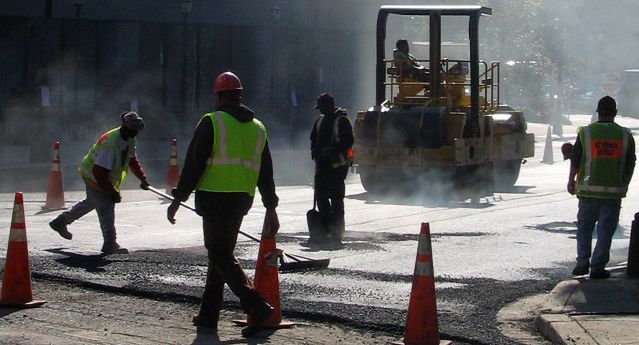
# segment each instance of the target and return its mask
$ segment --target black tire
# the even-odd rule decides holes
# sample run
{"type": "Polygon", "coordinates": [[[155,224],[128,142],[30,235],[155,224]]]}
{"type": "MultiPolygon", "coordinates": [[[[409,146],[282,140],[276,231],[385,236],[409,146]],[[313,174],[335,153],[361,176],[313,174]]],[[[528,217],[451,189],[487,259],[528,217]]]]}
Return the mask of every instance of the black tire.
{"type": "Polygon", "coordinates": [[[377,168],[368,166],[361,166],[357,168],[359,173],[362,185],[365,190],[370,193],[380,193],[383,189],[382,185],[383,181],[380,177],[377,168]]]}
{"type": "Polygon", "coordinates": [[[496,189],[510,188],[515,185],[519,175],[522,163],[522,159],[515,159],[513,160],[502,160],[493,162],[493,179],[496,189]]]}

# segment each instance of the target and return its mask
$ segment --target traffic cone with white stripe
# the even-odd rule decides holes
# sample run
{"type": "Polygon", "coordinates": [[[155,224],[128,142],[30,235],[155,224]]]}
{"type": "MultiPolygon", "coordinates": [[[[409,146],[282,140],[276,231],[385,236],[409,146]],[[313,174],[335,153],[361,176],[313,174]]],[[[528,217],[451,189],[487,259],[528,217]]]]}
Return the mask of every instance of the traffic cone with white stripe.
{"type": "Polygon", "coordinates": [[[64,195],[60,156],[60,146],[59,141],[55,141],[53,145],[53,153],[52,162],[48,177],[48,184],[46,201],[43,207],[45,209],[61,209],[65,208],[65,204],[64,195]]]}
{"type": "Polygon", "coordinates": [[[552,143],[552,139],[551,126],[548,126],[547,133],[547,137],[545,143],[544,154],[543,156],[542,163],[553,164],[554,162],[552,143]]]}
{"type": "MultiPolygon", "coordinates": [[[[275,310],[273,314],[261,325],[265,328],[287,328],[293,326],[294,322],[282,321],[282,316],[279,285],[278,270],[278,260],[282,251],[276,248],[275,237],[264,235],[261,238],[260,243],[255,271],[254,284],[256,290],[275,310]]],[[[239,325],[243,325],[248,324],[249,320],[235,320],[234,322],[239,325]]]]}
{"type": "Polygon", "coordinates": [[[170,157],[167,174],[166,187],[166,193],[170,195],[173,188],[176,186],[179,179],[179,171],[177,153],[176,143],[177,141],[175,137],[171,141],[171,148],[170,157]]]}
{"type": "Polygon", "coordinates": [[[29,261],[25,219],[24,215],[23,196],[21,192],[16,192],[9,236],[9,241],[6,254],[6,258],[2,283],[2,290],[0,296],[0,306],[19,308],[30,308],[42,306],[47,301],[39,300],[33,300],[32,292],[30,266],[29,261]]]}
{"type": "Polygon", "coordinates": [[[410,298],[408,309],[404,340],[392,344],[415,345],[434,345],[451,344],[451,341],[444,340],[440,340],[438,326],[438,319],[436,303],[432,257],[432,252],[429,223],[422,223],[419,238],[418,248],[410,298]]]}

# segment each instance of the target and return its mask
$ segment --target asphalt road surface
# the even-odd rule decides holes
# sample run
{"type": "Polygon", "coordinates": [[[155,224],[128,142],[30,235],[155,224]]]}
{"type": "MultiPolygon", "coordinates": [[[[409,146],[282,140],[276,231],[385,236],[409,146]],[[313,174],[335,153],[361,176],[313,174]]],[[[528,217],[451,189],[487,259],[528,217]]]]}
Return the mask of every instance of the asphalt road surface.
{"type": "MultiPolygon", "coordinates": [[[[434,195],[432,187],[398,192],[387,195],[371,195],[363,190],[357,173],[349,176],[345,203],[347,230],[343,246],[308,244],[305,215],[312,204],[312,188],[308,186],[289,186],[277,188],[281,201],[278,210],[281,226],[277,245],[286,252],[314,258],[331,258],[330,266],[325,270],[280,274],[280,287],[284,316],[340,323],[401,335],[405,322],[421,222],[430,224],[440,330],[443,338],[454,340],[456,344],[511,344],[515,341],[502,333],[503,323],[496,315],[506,306],[525,297],[549,291],[559,281],[569,278],[575,255],[575,226],[577,199],[565,192],[569,162],[561,161],[560,144],[575,140],[575,126],[586,124],[590,116],[571,116],[572,125],[564,127],[562,138],[554,137],[554,164],[541,163],[547,127],[529,123],[529,130],[537,134],[536,156],[527,161],[514,188],[479,198],[467,198],[466,193],[434,195]]],[[[123,201],[116,209],[119,242],[133,252],[128,255],[100,256],[101,236],[97,218],[93,212],[68,227],[75,237],[67,242],[49,229],[47,224],[60,211],[46,212],[42,210],[45,193],[25,193],[25,210],[32,271],[35,278],[68,282],[107,291],[120,291],[140,296],[197,302],[201,293],[206,271],[206,255],[202,247],[201,220],[192,212],[183,208],[178,211],[176,225],[166,222],[166,202],[149,192],[138,190],[123,191],[123,201]]],[[[628,198],[624,199],[619,227],[613,242],[612,263],[625,261],[631,221],[639,206],[639,197],[634,192],[637,182],[632,182],[628,198]]],[[[4,258],[13,203],[13,194],[0,194],[0,230],[0,256],[4,258]]],[[[236,253],[252,276],[258,245],[249,239],[241,237],[236,253]]],[[[244,221],[242,231],[259,236],[264,212],[258,194],[254,207],[244,221]]],[[[65,195],[69,205],[82,198],[83,192],[67,191],[65,195]]],[[[639,121],[631,118],[619,118],[621,125],[636,128],[639,121]]],[[[238,307],[237,299],[227,293],[226,302],[231,307],[238,307]]],[[[524,331],[532,332],[532,325],[523,325],[524,331]]]]}

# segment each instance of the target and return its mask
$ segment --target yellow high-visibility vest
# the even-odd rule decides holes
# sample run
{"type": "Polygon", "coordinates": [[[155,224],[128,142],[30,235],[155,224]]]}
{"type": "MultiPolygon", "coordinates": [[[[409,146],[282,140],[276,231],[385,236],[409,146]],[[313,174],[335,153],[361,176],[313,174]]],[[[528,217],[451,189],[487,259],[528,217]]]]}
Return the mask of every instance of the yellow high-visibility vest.
{"type": "Polygon", "coordinates": [[[627,153],[631,134],[629,130],[614,123],[595,123],[588,126],[580,127],[578,133],[583,148],[576,188],[576,195],[582,197],[588,197],[608,199],[616,199],[625,197],[627,190],[624,177],[627,153]]]}
{"type": "Polygon", "coordinates": [[[120,186],[125,180],[127,176],[131,150],[135,144],[133,138],[129,138],[126,155],[123,160],[118,149],[118,142],[121,138],[119,127],[110,130],[102,134],[98,140],[84,157],[79,167],[80,174],[86,183],[94,186],[98,186],[97,182],[93,174],[93,168],[95,161],[97,149],[108,148],[113,150],[113,159],[110,171],[108,177],[115,190],[119,191],[120,186]]]}
{"type": "Polygon", "coordinates": [[[257,118],[247,122],[241,122],[231,115],[222,111],[217,112],[205,114],[200,121],[208,119],[212,122],[214,130],[214,140],[212,154],[207,162],[207,166],[196,188],[197,190],[213,192],[244,192],[254,197],[261,164],[261,158],[266,142],[266,128],[257,118]]]}

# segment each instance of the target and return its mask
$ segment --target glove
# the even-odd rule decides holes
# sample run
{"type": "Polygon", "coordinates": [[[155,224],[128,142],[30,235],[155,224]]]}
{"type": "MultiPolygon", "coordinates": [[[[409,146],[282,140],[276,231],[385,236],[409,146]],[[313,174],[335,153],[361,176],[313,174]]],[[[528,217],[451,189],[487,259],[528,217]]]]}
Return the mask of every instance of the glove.
{"type": "Polygon", "coordinates": [[[119,192],[115,191],[110,195],[112,201],[115,203],[117,203],[121,202],[121,194],[119,192]]]}
{"type": "Polygon", "coordinates": [[[174,199],[167,209],[167,217],[168,221],[172,224],[175,224],[176,220],[175,219],[175,215],[180,206],[180,202],[178,200],[174,199]]]}
{"type": "Polygon", "coordinates": [[[145,178],[141,180],[140,187],[143,190],[149,190],[150,185],[146,179],[147,178],[145,178]]]}
{"type": "Polygon", "coordinates": [[[273,209],[267,209],[264,220],[263,229],[263,235],[270,237],[274,237],[277,233],[279,229],[280,225],[278,216],[274,207],[273,209]]]}
{"type": "Polygon", "coordinates": [[[567,190],[569,194],[574,195],[576,190],[575,181],[569,181],[567,185],[567,190]]]}

